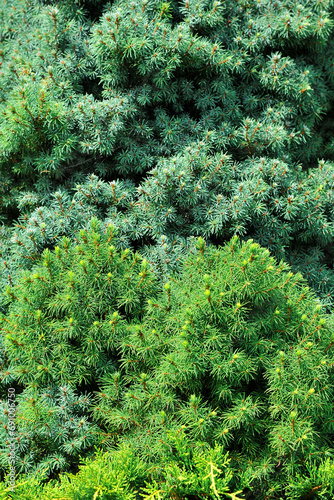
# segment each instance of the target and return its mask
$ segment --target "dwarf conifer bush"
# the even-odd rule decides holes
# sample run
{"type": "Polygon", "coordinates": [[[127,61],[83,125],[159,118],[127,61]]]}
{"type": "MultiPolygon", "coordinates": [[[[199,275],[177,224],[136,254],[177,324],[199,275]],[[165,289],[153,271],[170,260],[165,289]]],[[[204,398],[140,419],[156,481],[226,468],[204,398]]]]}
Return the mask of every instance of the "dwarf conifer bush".
{"type": "MultiPolygon", "coordinates": [[[[147,466],[146,478],[156,488],[172,474],[178,498],[206,491],[192,465],[197,453],[213,453],[216,459],[224,455],[231,471],[221,485],[240,493],[250,486],[255,495],[296,491],[296,477],[313,473],[307,484],[316,486],[314,472],[332,453],[331,445],[334,431],[332,424],[333,330],[331,316],[322,314],[322,308],[300,274],[293,274],[283,260],[278,264],[268,251],[251,240],[243,244],[236,236],[222,248],[207,247],[202,237],[197,240],[196,251],[186,259],[180,275],[175,275],[162,288],[145,259],[130,251],[118,249],[112,225],[105,232],[94,217],[88,231],[81,231],[77,244],[66,239],[52,251],[46,250],[31,271],[22,271],[17,284],[7,290],[8,310],[1,320],[8,360],[4,376],[17,381],[24,389],[19,398],[17,423],[23,460],[22,472],[27,472],[27,464],[48,474],[78,465],[78,455],[91,454],[93,444],[115,450],[124,445],[147,466]],[[165,469],[166,452],[171,460],[176,451],[194,476],[190,483],[176,472],[185,465],[174,465],[175,474],[165,469]],[[64,422],[64,415],[56,399],[67,395],[72,401],[65,410],[70,422],[64,422]],[[79,395],[86,387],[95,393],[95,400],[79,395]],[[49,439],[60,444],[56,447],[45,446],[49,439]],[[173,434],[178,446],[167,440],[173,434]]],[[[160,491],[170,499],[172,489],[160,491]]],[[[1,462],[5,467],[4,448],[1,462]]]]}
{"type": "Polygon", "coordinates": [[[132,255],[127,248],[120,256],[113,245],[108,245],[112,240],[112,227],[108,228],[107,236],[101,242],[101,235],[95,229],[98,224],[96,219],[92,219],[90,232],[81,231],[79,244],[75,246],[65,237],[61,246],[56,246],[52,253],[48,250],[44,250],[42,264],[35,268],[35,272],[27,271],[13,291],[9,286],[6,293],[13,304],[12,314],[18,319],[13,324],[9,316],[4,317],[3,324],[8,356],[12,352],[15,363],[15,371],[20,381],[38,386],[49,383],[72,384],[77,385],[91,382],[98,376],[103,376],[115,369],[115,362],[107,353],[112,347],[112,331],[116,329],[120,320],[119,311],[127,314],[129,318],[140,318],[146,300],[151,297],[154,290],[154,277],[148,268],[148,263],[137,254],[132,255]],[[15,312],[16,305],[19,309],[15,312]]]}

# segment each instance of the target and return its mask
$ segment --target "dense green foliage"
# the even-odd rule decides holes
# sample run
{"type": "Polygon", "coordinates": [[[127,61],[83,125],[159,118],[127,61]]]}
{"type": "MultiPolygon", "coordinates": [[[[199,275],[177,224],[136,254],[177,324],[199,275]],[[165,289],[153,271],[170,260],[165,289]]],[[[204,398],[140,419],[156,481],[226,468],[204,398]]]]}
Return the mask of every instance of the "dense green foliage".
{"type": "Polygon", "coordinates": [[[125,246],[148,253],[150,261],[157,265],[165,260],[165,278],[182,260],[182,250],[191,247],[191,236],[202,235],[214,244],[221,244],[235,234],[251,238],[268,248],[279,260],[283,258],[304,275],[318,294],[331,305],[333,284],[333,142],[331,125],[333,84],[333,21],[331,2],[233,2],[182,2],[160,3],[154,0],[141,2],[91,3],[74,9],[72,2],[48,3],[3,0],[1,11],[1,69],[0,112],[3,119],[0,126],[1,213],[9,228],[0,239],[2,259],[1,282],[4,286],[14,279],[18,267],[29,267],[31,260],[26,258],[27,248],[20,244],[7,246],[8,240],[16,241],[17,230],[9,222],[20,218],[20,239],[32,238],[36,253],[56,244],[63,235],[70,237],[84,225],[78,200],[104,220],[110,220],[123,229],[125,246]],[[98,177],[93,185],[103,182],[97,197],[88,195],[91,173],[98,177]],[[37,225],[40,210],[55,222],[44,230],[37,225]],[[63,224],[59,222],[59,204],[55,203],[59,191],[66,200],[63,224]],[[168,259],[160,248],[161,236],[169,249],[168,259]],[[116,195],[110,188],[109,181],[115,182],[116,195]],[[73,203],[73,216],[68,213],[73,203]]]}
{"type": "MultiPolygon", "coordinates": [[[[200,494],[211,500],[223,494],[227,498],[234,500],[242,500],[237,494],[229,493],[228,484],[233,474],[229,467],[228,454],[223,454],[220,446],[206,451],[194,450],[185,454],[185,449],[189,443],[182,429],[177,432],[166,432],[165,443],[162,454],[163,460],[160,466],[148,471],[143,462],[130,451],[126,446],[109,454],[98,453],[95,460],[85,460],[77,475],[62,476],[60,484],[55,481],[51,481],[45,486],[40,485],[41,474],[34,477],[22,477],[21,484],[16,485],[15,500],[34,500],[39,497],[45,500],[62,500],[66,494],[66,499],[77,500],[90,500],[95,497],[104,500],[125,500],[174,498],[179,500],[185,493],[192,496],[200,494]],[[175,449],[174,453],[169,452],[171,447],[175,449]]],[[[0,494],[5,495],[5,490],[0,482],[0,494]]],[[[333,472],[330,468],[326,477],[332,478],[333,472]]],[[[317,477],[325,478],[321,470],[317,477]]]]}
{"type": "MultiPolygon", "coordinates": [[[[0,0],[0,291],[0,471],[3,480],[9,468],[8,442],[9,424],[7,388],[16,390],[16,470],[20,475],[12,499],[35,498],[188,500],[228,498],[290,500],[333,498],[333,402],[334,192],[333,94],[334,90],[334,1],[250,0],[149,0],[108,2],[101,0],[0,0]],[[93,479],[100,470],[99,485],[93,479]]],[[[4,482],[0,484],[0,498],[8,498],[4,482]]]]}
{"type": "MultiPolygon", "coordinates": [[[[8,313],[1,318],[8,361],[3,374],[4,379],[17,380],[25,389],[18,398],[17,427],[22,458],[21,472],[42,470],[48,473],[64,471],[78,463],[79,454],[91,451],[93,445],[113,447],[123,444],[148,467],[166,476],[164,455],[166,434],[185,432],[184,454],[188,448],[209,453],[216,446],[228,451],[232,473],[227,483],[240,492],[249,485],[262,494],[271,491],[282,493],[292,487],[294,477],[306,472],[312,456],[313,472],[333,453],[331,447],[334,431],[332,422],[333,332],[332,317],[321,316],[321,308],[299,273],[294,275],[283,261],[277,265],[270,253],[251,240],[241,244],[236,235],[223,249],[207,248],[204,239],[198,238],[196,251],[186,259],[182,274],[174,277],[161,288],[146,260],[128,250],[118,250],[112,225],[105,232],[94,217],[88,231],[81,230],[76,244],[66,239],[53,251],[45,250],[31,271],[22,271],[17,284],[7,289],[8,313]],[[94,402],[74,394],[83,390],[83,384],[97,389],[94,402]],[[58,396],[51,393],[62,384],[70,385],[69,389],[62,387],[58,396]]],[[[1,461],[5,471],[7,454],[4,446],[1,461]]]]}

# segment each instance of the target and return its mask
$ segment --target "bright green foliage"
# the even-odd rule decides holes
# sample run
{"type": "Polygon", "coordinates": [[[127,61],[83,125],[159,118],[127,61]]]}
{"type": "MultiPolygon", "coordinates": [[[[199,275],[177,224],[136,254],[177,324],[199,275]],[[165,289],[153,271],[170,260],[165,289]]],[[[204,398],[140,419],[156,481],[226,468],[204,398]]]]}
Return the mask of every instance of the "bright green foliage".
{"type": "MultiPolygon", "coordinates": [[[[182,429],[177,432],[171,433],[166,436],[166,444],[175,446],[176,451],[173,456],[168,447],[164,450],[163,461],[160,467],[148,469],[133,453],[129,447],[124,446],[120,449],[111,453],[97,453],[95,460],[84,460],[77,475],[61,476],[61,482],[52,481],[44,487],[40,485],[40,477],[23,477],[12,495],[13,500],[33,500],[41,498],[45,500],[63,500],[65,494],[67,500],[89,500],[93,499],[112,500],[166,500],[172,498],[179,499],[186,495],[193,495],[192,498],[200,499],[204,496],[210,500],[221,498],[236,500],[243,500],[237,494],[229,493],[228,485],[233,474],[229,466],[228,453],[223,454],[220,447],[205,451],[197,450],[186,455],[191,456],[192,462],[184,455],[184,448],[189,444],[182,429]]],[[[0,486],[0,498],[6,499],[5,488],[1,489],[3,482],[0,486]]]]}
{"type": "MultiPolygon", "coordinates": [[[[226,485],[230,480],[232,471],[229,466],[229,459],[221,453],[220,447],[216,447],[212,450],[203,452],[198,451],[185,453],[181,450],[187,442],[184,435],[184,431],[181,429],[176,432],[167,434],[166,439],[168,445],[176,444],[176,453],[171,455],[166,445],[163,464],[159,469],[155,468],[149,469],[137,458],[127,446],[111,453],[97,453],[95,459],[84,460],[77,475],[61,476],[60,483],[52,481],[45,485],[41,484],[41,474],[30,476],[21,476],[14,493],[9,497],[4,483],[0,483],[0,499],[5,500],[9,499],[18,500],[63,500],[65,494],[67,500],[90,500],[95,497],[106,500],[114,499],[121,500],[154,500],[181,499],[183,494],[189,494],[196,484],[196,494],[191,498],[200,499],[205,494],[209,500],[223,499],[244,500],[241,492],[229,493],[226,485]],[[177,481],[172,473],[180,475],[177,481]],[[186,457],[191,456],[191,463],[186,457]],[[181,487],[176,483],[183,482],[181,487]]],[[[313,492],[313,498],[332,500],[334,477],[334,464],[328,459],[318,465],[307,466],[308,475],[302,477],[297,474],[296,482],[291,483],[287,500],[300,500],[313,492]]]]}
{"type": "MultiPolygon", "coordinates": [[[[106,380],[100,400],[103,418],[115,433],[129,428],[127,435],[138,454],[143,453],[144,443],[137,438],[143,433],[142,425],[161,433],[172,417],[187,426],[191,438],[233,446],[233,456],[249,481],[266,480],[273,482],[273,475],[280,464],[280,479],[296,472],[310,453],[323,455],[331,441],[332,390],[330,384],[332,373],[332,331],[319,316],[320,307],[312,299],[299,276],[294,276],[282,262],[278,267],[267,252],[251,241],[240,247],[236,238],[222,251],[210,250],[204,251],[204,242],[200,241],[199,255],[191,258],[180,278],[165,285],[162,299],[149,302],[150,316],[141,329],[130,329],[127,336],[123,333],[120,339],[124,352],[126,377],[118,373],[106,380]],[[132,379],[131,389],[121,386],[132,379]],[[157,413],[162,407],[163,411],[158,418],[157,413]]],[[[158,456],[159,446],[154,448],[155,438],[148,434],[145,439],[146,445],[145,455],[158,456]]]]}
{"type": "MultiPolygon", "coordinates": [[[[299,273],[294,275],[283,261],[277,264],[269,252],[251,240],[241,243],[236,235],[223,249],[207,248],[203,238],[198,239],[196,252],[187,258],[181,272],[160,288],[144,260],[137,255],[114,247],[111,226],[104,235],[94,218],[89,230],[80,234],[77,245],[65,241],[53,252],[45,251],[40,263],[24,274],[17,284],[8,289],[9,309],[2,322],[9,361],[8,372],[26,385],[42,386],[47,383],[68,383],[78,391],[82,382],[97,384],[98,390],[90,421],[101,428],[106,446],[130,445],[134,454],[150,467],[163,467],[166,436],[183,428],[190,444],[178,445],[184,460],[197,461],[186,454],[191,449],[213,450],[216,444],[229,452],[234,473],[231,484],[234,490],[250,487],[264,495],[272,487],[282,495],[296,474],[307,474],[310,457],[318,466],[321,459],[332,453],[331,447],[334,431],[332,422],[333,332],[332,318],[321,315],[321,308],[299,273]]],[[[29,411],[32,423],[40,427],[43,420],[29,411]]],[[[62,448],[66,452],[72,444],[69,440],[62,448]]]]}
{"type": "Polygon", "coordinates": [[[150,270],[147,261],[137,254],[133,255],[127,249],[120,253],[111,245],[113,228],[109,225],[107,234],[102,236],[98,230],[99,225],[96,219],[92,219],[90,233],[81,230],[78,245],[73,245],[65,236],[61,246],[56,246],[53,253],[46,249],[42,256],[42,262],[30,272],[23,273],[18,285],[13,288],[7,287],[7,298],[12,301],[11,313],[3,318],[2,325],[8,355],[13,361],[14,371],[19,381],[26,384],[31,383],[39,387],[50,383],[75,385],[90,382],[113,371],[116,367],[116,355],[113,351],[113,335],[122,323],[119,312],[127,314],[128,318],[140,318],[143,312],[144,303],[152,295],[155,279],[150,270]]]}
{"type": "Polygon", "coordinates": [[[334,490],[334,464],[328,459],[318,467],[313,462],[307,465],[307,476],[296,474],[296,479],[290,483],[289,490],[289,497],[292,500],[298,500],[301,498],[311,498],[328,499],[333,498],[334,490]]]}

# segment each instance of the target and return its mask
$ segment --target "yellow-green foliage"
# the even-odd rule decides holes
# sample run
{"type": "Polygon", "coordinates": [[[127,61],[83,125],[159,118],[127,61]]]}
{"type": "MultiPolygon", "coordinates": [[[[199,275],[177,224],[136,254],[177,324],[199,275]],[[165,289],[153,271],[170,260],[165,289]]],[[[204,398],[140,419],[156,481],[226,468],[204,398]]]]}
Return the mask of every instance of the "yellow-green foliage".
{"type": "Polygon", "coordinates": [[[228,484],[233,474],[229,466],[230,460],[227,453],[223,453],[220,446],[203,451],[187,449],[189,443],[184,434],[182,427],[178,432],[167,435],[165,444],[176,448],[176,452],[173,456],[166,445],[163,462],[151,468],[147,468],[143,462],[127,447],[123,447],[118,451],[107,453],[98,452],[95,458],[84,461],[76,475],[68,474],[61,476],[60,481],[51,481],[43,487],[40,475],[36,477],[22,477],[18,480],[14,493],[8,494],[2,482],[0,485],[0,498],[4,500],[8,498],[15,500],[142,500],[154,500],[174,498],[182,498],[186,495],[192,495],[198,498],[205,497],[209,499],[226,498],[233,500],[242,500],[235,494],[229,492],[228,484]]]}

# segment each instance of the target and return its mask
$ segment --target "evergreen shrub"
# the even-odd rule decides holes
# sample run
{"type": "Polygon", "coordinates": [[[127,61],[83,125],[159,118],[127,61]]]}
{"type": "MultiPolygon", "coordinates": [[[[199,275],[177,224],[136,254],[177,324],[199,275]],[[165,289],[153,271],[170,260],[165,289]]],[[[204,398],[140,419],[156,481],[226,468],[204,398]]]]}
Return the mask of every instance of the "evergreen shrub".
{"type": "MultiPolygon", "coordinates": [[[[229,465],[221,484],[240,493],[249,487],[259,499],[272,492],[281,496],[296,490],[296,478],[305,475],[307,485],[318,486],[315,472],[332,454],[333,345],[334,333],[331,315],[324,315],[320,304],[300,274],[293,274],[283,260],[278,264],[268,251],[251,240],[242,243],[236,235],[222,248],[207,247],[204,239],[198,238],[196,251],[186,259],[181,273],[162,286],[151,271],[147,261],[131,251],[118,249],[112,225],[106,232],[94,217],[88,231],[81,231],[76,245],[64,237],[63,244],[53,251],[45,250],[31,271],[22,271],[17,284],[7,290],[8,310],[1,320],[8,360],[5,374],[25,388],[19,399],[17,424],[24,462],[50,475],[55,469],[56,456],[58,473],[78,466],[78,455],[91,457],[93,444],[115,450],[124,445],[146,465],[146,477],[158,489],[159,480],[171,486],[170,473],[179,498],[208,491],[194,479],[203,473],[195,470],[196,454],[213,453],[212,463],[224,455],[229,465]],[[59,403],[46,402],[47,392],[65,383],[70,386],[73,409],[65,408],[65,412],[75,414],[66,425],[59,403]],[[74,396],[84,385],[95,394],[95,400],[83,405],[83,400],[74,396]],[[173,474],[166,466],[166,448],[170,460],[176,452],[181,453],[173,474]],[[170,434],[180,441],[178,447],[165,441],[170,434]],[[48,439],[60,442],[56,450],[47,445],[48,439]],[[174,474],[186,466],[185,479],[174,474]],[[47,419],[47,410],[55,413],[47,419]]],[[[161,498],[170,498],[172,489],[160,491],[161,498]]],[[[6,449],[1,457],[4,471],[6,449]]]]}

